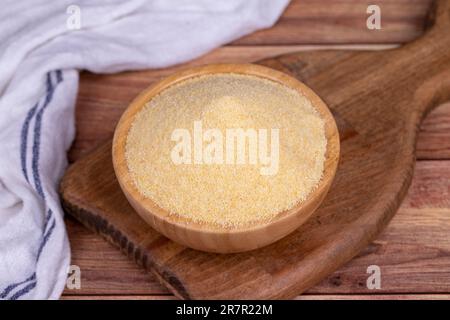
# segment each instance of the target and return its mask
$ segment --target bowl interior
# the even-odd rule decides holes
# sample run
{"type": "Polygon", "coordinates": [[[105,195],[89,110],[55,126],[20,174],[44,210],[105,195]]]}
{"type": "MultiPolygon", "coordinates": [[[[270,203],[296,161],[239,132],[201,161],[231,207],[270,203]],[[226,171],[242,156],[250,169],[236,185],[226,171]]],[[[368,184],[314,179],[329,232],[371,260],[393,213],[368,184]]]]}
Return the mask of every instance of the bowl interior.
{"type": "Polygon", "coordinates": [[[306,208],[309,204],[327,192],[336,172],[339,155],[339,136],[335,120],[325,103],[308,87],[296,79],[284,73],[266,67],[250,64],[221,64],[219,65],[211,65],[188,69],[168,77],[143,91],[140,95],[133,100],[122,116],[116,128],[113,141],[113,164],[116,175],[122,189],[133,207],[139,208],[139,214],[153,215],[170,223],[186,229],[212,233],[218,233],[225,232],[229,233],[244,232],[266,227],[267,225],[286,218],[291,215],[302,214],[302,208],[306,208]],[[214,225],[200,224],[176,215],[171,215],[150,199],[142,195],[135,186],[128,168],[125,156],[125,151],[127,136],[136,115],[145,105],[149,101],[160,92],[170,86],[196,76],[220,73],[231,73],[257,76],[274,81],[295,89],[308,98],[324,120],[327,143],[323,175],[317,187],[310,194],[307,199],[290,209],[279,213],[272,220],[230,229],[214,225]]]}

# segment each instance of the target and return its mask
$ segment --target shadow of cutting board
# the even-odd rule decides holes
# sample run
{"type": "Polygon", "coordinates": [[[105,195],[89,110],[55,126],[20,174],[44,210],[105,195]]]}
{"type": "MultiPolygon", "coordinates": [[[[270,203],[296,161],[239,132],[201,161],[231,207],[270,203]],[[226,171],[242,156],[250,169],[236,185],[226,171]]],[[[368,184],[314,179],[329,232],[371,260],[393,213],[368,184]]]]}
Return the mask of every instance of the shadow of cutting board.
{"type": "Polygon", "coordinates": [[[61,197],[64,209],[85,225],[116,245],[132,259],[155,274],[177,297],[197,299],[262,299],[294,297],[319,281],[356,255],[385,227],[397,210],[410,184],[415,160],[414,152],[418,126],[425,113],[435,106],[450,99],[450,0],[441,0],[436,3],[429,20],[431,26],[421,39],[394,50],[373,52],[326,51],[291,54],[259,62],[264,65],[289,73],[313,88],[327,103],[335,116],[339,127],[341,142],[341,157],[335,181],[323,204],[304,225],[287,237],[265,248],[245,253],[224,255],[199,252],[174,243],[153,230],[136,214],[123,195],[115,178],[111,160],[111,141],[69,167],[61,183],[61,197]]]}

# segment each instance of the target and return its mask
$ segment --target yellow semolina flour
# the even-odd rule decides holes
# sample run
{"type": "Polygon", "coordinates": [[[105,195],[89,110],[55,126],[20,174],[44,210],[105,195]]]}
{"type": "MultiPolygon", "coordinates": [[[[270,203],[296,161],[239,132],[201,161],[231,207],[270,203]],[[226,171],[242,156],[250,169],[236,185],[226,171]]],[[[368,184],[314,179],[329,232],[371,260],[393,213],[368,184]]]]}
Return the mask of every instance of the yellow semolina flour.
{"type": "Polygon", "coordinates": [[[126,152],[127,166],[138,191],[169,213],[195,223],[228,228],[239,228],[270,221],[280,213],[293,207],[306,199],[317,186],[323,174],[327,143],[323,119],[308,99],[297,91],[279,83],[256,76],[226,73],[194,77],[171,86],[152,98],[136,115],[127,137],[126,152]],[[238,142],[228,137],[228,130],[237,128],[258,134],[248,136],[243,145],[246,149],[239,149],[238,142]],[[180,148],[180,138],[175,132],[190,132],[190,139],[184,140],[184,148],[180,148]],[[256,146],[260,148],[255,157],[251,158],[249,149],[256,146]],[[272,152],[274,163],[270,164],[260,153],[268,155],[272,152]],[[204,136],[197,137],[194,128],[200,124],[204,136]],[[222,136],[205,134],[210,129],[219,130],[222,136]],[[209,162],[202,158],[208,151],[215,161],[209,162]],[[263,145],[260,133],[265,131],[267,144],[263,145]],[[248,151],[239,160],[238,150],[248,151]],[[262,174],[271,164],[273,170],[267,174],[262,174]],[[180,155],[181,161],[174,161],[174,153],[180,155]],[[252,145],[250,137],[261,139],[252,145]],[[214,142],[215,149],[207,145],[214,142]]]}

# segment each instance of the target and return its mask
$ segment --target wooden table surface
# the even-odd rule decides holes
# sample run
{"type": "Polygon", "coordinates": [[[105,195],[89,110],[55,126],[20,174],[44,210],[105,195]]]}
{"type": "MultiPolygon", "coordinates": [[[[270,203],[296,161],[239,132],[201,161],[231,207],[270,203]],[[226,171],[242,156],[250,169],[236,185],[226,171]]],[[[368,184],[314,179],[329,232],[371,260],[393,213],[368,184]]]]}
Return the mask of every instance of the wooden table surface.
{"type": "MultiPolygon", "coordinates": [[[[182,67],[217,62],[251,62],[285,53],[316,49],[386,49],[412,40],[422,34],[426,13],[432,0],[381,0],[373,1],[351,0],[293,0],[274,28],[255,33],[216,50],[190,63],[166,69],[131,72],[113,75],[95,75],[87,72],[82,73],[76,109],[77,135],[69,154],[69,161],[75,161],[110,137],[121,114],[133,97],[148,85],[182,67]],[[369,4],[378,4],[381,8],[382,30],[368,30],[366,26],[366,9],[369,4]]],[[[450,299],[450,104],[445,104],[431,112],[422,124],[417,147],[417,162],[413,181],[408,194],[397,214],[384,232],[368,247],[349,263],[312,288],[298,299],[358,299],[421,298],[426,299],[443,298],[450,299]],[[381,289],[369,290],[366,285],[367,269],[372,264],[381,268],[381,289]]],[[[174,299],[170,292],[159,284],[155,277],[136,265],[114,247],[100,237],[87,230],[71,217],[65,217],[72,251],[72,264],[80,266],[81,272],[81,289],[66,289],[62,298],[69,299],[91,298],[96,299],[174,299]]]]}

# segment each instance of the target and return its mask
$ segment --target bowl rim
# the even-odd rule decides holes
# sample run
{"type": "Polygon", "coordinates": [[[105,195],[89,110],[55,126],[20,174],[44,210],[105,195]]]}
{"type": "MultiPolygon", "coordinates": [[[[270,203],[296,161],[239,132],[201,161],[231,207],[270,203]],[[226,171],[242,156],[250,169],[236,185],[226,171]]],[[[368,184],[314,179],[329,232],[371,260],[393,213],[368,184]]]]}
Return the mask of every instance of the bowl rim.
{"type": "Polygon", "coordinates": [[[264,66],[247,63],[243,64],[212,64],[184,69],[169,76],[146,88],[130,103],[118,122],[114,134],[112,146],[112,160],[115,174],[122,190],[138,214],[142,216],[142,212],[134,206],[138,205],[146,210],[146,221],[162,220],[170,225],[190,231],[212,234],[229,234],[246,233],[264,229],[271,225],[282,221],[302,212],[302,208],[307,207],[323,194],[327,192],[334,178],[337,169],[340,151],[340,144],[338,128],[331,112],[323,100],[309,87],[295,78],[283,72],[264,66]],[[194,77],[205,75],[220,74],[226,73],[249,75],[265,78],[287,86],[299,92],[311,101],[313,106],[320,114],[325,124],[325,132],[327,143],[323,175],[315,189],[308,195],[306,200],[300,202],[291,209],[279,212],[274,218],[231,228],[217,225],[198,223],[175,214],[170,214],[159,206],[151,199],[141,194],[135,185],[127,164],[125,153],[128,133],[136,115],[151,99],[168,87],[194,77]]]}

